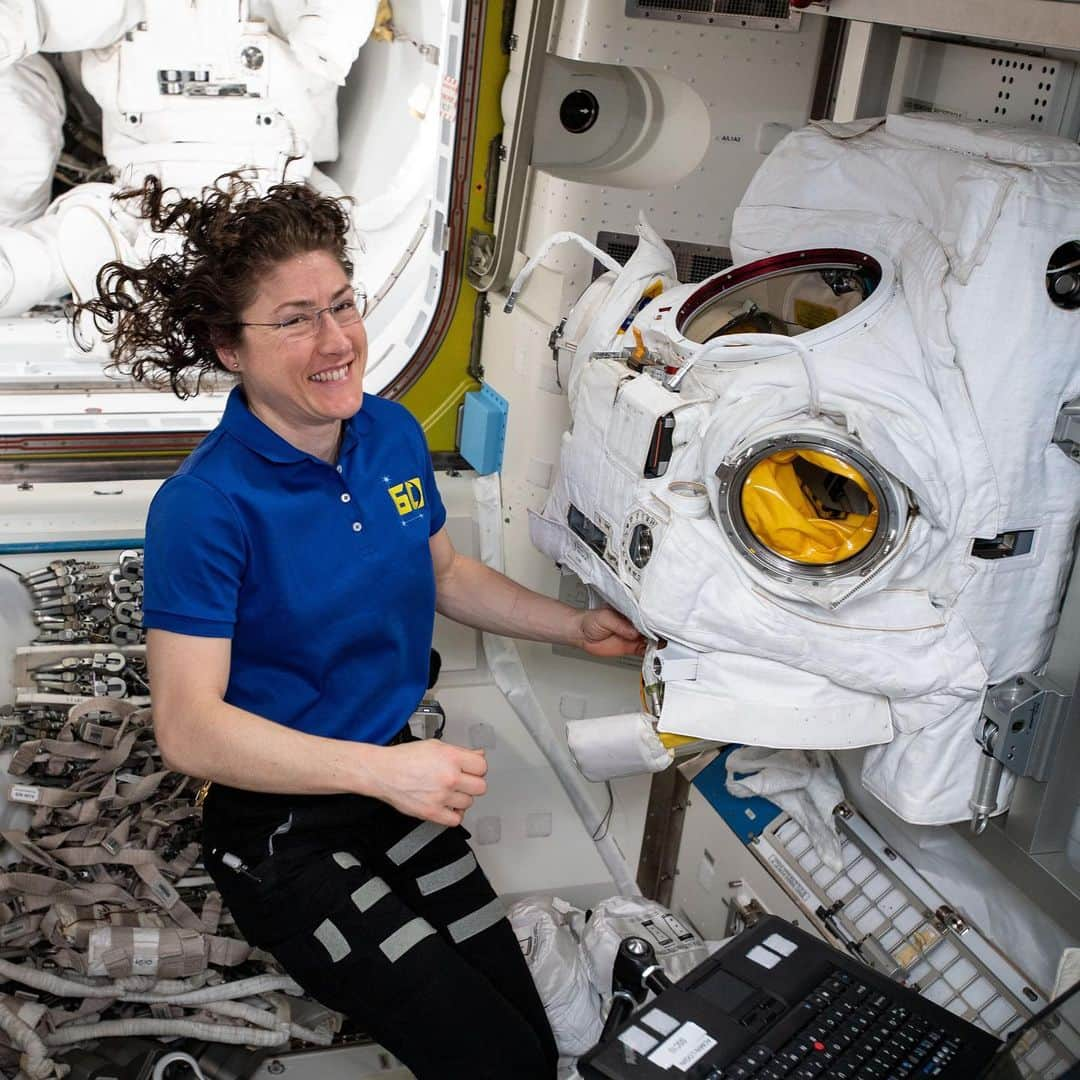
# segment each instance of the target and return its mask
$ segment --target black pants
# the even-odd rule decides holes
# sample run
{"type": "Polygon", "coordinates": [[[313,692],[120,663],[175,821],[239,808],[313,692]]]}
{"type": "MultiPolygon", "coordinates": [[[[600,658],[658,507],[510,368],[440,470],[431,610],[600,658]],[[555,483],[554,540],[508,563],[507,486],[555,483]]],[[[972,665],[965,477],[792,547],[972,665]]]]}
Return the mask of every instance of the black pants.
{"type": "Polygon", "coordinates": [[[319,1002],[350,1017],[423,1080],[508,1080],[550,1080],[556,1073],[557,1052],[543,1007],[500,902],[470,851],[464,828],[447,828],[402,815],[387,804],[361,796],[280,796],[243,792],[214,785],[204,807],[204,862],[247,940],[273,954],[287,973],[319,1002]]]}

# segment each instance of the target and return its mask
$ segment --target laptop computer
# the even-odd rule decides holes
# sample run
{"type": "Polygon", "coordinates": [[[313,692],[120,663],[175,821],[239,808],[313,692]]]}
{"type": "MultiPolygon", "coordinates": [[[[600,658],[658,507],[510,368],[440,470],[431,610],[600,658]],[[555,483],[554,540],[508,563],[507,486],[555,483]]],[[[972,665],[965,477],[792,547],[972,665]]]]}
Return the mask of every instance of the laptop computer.
{"type": "Polygon", "coordinates": [[[1030,1051],[1030,1030],[1049,1019],[1078,987],[1026,1023],[1005,1042],[777,917],[767,915],[629,1018],[608,1041],[593,1048],[577,1064],[586,1080],[769,1080],[928,1080],[1012,1080],[1027,1076],[1080,1077],[1077,1059],[1063,1062],[1059,1053],[1054,1072],[1042,1074],[1021,1068],[1020,1059],[1030,1051]]]}

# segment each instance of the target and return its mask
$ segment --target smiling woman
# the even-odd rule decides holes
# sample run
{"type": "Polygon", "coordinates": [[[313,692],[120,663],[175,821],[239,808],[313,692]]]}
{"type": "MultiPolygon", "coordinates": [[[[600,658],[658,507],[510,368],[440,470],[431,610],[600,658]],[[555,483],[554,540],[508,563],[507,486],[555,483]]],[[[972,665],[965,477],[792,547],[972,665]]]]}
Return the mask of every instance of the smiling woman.
{"type": "Polygon", "coordinates": [[[157,385],[168,385],[180,398],[198,393],[203,376],[220,370],[236,372],[235,359],[223,360],[218,350],[238,347],[245,333],[244,320],[258,321],[276,305],[284,309],[288,300],[298,301],[290,316],[317,305],[308,296],[313,285],[299,268],[291,280],[279,281],[280,288],[297,287],[300,293],[279,292],[267,301],[258,299],[269,279],[277,280],[287,261],[319,252],[336,269],[335,298],[348,287],[354,270],[347,251],[350,224],[343,200],[321,195],[303,183],[281,183],[262,196],[243,172],[224,174],[198,198],[183,197],[174,189],[165,189],[156,176],[148,176],[143,187],[116,195],[117,201],[136,204],[155,235],[157,256],[141,267],[110,261],[98,275],[98,295],[75,308],[76,319],[88,314],[112,349],[111,370],[157,385]]]}
{"type": "Polygon", "coordinates": [[[283,260],[262,275],[255,299],[242,311],[244,332],[231,344],[216,347],[223,365],[241,375],[249,408],[260,419],[294,445],[328,461],[336,454],[341,422],[359,411],[363,398],[362,380],[367,358],[367,338],[354,293],[339,261],[328,251],[308,251],[283,260]]]}
{"type": "Polygon", "coordinates": [[[293,978],[325,1005],[351,1016],[423,1079],[512,1077],[536,1080],[554,1075],[556,1052],[546,1016],[502,906],[468,846],[461,816],[486,789],[484,752],[411,737],[408,721],[426,691],[435,611],[480,629],[584,648],[601,656],[640,652],[644,644],[630,623],[609,609],[580,611],[528,590],[454,550],[422,429],[401,404],[362,393],[367,351],[362,289],[354,284],[345,245],[350,223],[340,203],[301,185],[282,184],[257,197],[233,174],[197,199],[172,198],[151,178],[141,193],[144,214],[173,247],[138,269],[112,262],[98,278],[99,296],[83,306],[112,345],[116,368],[189,394],[207,372],[226,371],[239,377],[220,423],[155,495],[146,524],[144,613],[158,744],[171,768],[211,782],[203,816],[203,861],[248,942],[269,950],[293,978]],[[485,1061],[478,1061],[468,1022],[479,1015],[490,1025],[485,1061]]]}

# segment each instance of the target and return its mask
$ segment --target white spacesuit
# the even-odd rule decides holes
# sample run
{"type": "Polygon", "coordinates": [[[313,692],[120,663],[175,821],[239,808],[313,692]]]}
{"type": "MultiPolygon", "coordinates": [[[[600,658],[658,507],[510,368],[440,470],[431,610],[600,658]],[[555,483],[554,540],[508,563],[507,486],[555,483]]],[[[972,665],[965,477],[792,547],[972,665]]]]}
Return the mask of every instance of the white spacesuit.
{"type": "Polygon", "coordinates": [[[90,289],[98,268],[110,258],[146,259],[152,241],[139,221],[109,198],[116,189],[139,184],[150,172],[185,193],[197,192],[221,173],[243,167],[253,169],[256,183],[308,179],[322,190],[337,190],[313,165],[337,156],[336,92],[375,23],[376,0],[344,4],[320,0],[259,0],[228,5],[210,0],[113,0],[77,5],[64,0],[2,0],[0,10],[0,102],[19,135],[16,167],[0,184],[0,316],[14,315],[72,291],[78,298],[90,289]],[[60,147],[63,99],[56,74],[38,52],[81,52],[81,79],[102,110],[103,153],[117,175],[117,185],[85,184],[44,207],[60,147]]]}
{"type": "Polygon", "coordinates": [[[865,748],[863,784],[904,819],[925,825],[967,819],[979,752],[973,737],[984,689],[1044,661],[1080,514],[1080,475],[1051,437],[1061,404],[1080,393],[1080,322],[1070,296],[1055,296],[1055,253],[1080,236],[1080,152],[1073,143],[1035,133],[914,116],[810,127],[781,142],[753,180],[734,219],[733,252],[742,263],[698,285],[678,286],[669,252],[646,226],[631,262],[594,283],[565,321],[564,341],[576,346],[568,389],[574,425],[564,438],[558,480],[532,528],[534,543],[667,645],[646,654],[645,682],[657,686],[659,730],[768,747],[865,748]]]}

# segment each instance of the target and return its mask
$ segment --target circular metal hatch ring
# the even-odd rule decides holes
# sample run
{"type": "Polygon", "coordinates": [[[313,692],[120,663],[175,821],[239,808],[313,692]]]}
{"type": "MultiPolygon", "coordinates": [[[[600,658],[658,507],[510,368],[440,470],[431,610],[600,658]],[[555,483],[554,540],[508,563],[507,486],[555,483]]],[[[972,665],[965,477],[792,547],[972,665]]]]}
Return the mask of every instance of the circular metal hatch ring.
{"type": "Polygon", "coordinates": [[[904,531],[913,501],[908,491],[869,456],[856,440],[811,432],[795,432],[766,437],[746,447],[735,458],[720,465],[715,472],[719,481],[719,524],[737,552],[757,568],[774,577],[787,581],[795,579],[814,582],[868,574],[893,552],[904,531]],[[828,455],[859,474],[864,481],[879,515],[873,537],[856,554],[835,562],[823,563],[801,562],[776,552],[755,533],[746,519],[742,500],[744,485],[755,466],[778,453],[804,450],[828,455]]]}
{"type": "MultiPolygon", "coordinates": [[[[817,316],[810,318],[810,324],[801,324],[793,336],[800,335],[828,325],[834,319],[838,323],[849,315],[863,320],[869,313],[864,305],[876,295],[883,302],[895,277],[889,261],[864,252],[845,248],[814,248],[783,252],[730,268],[707,280],[685,299],[675,316],[673,329],[683,338],[701,343],[701,338],[695,336],[694,329],[717,305],[742,291],[749,293],[752,286],[765,290],[775,279],[816,273],[826,282],[830,275],[837,281],[845,275],[860,275],[865,286],[854,309],[830,318],[821,304],[807,304],[807,311],[817,316]]],[[[754,332],[754,326],[734,326],[725,332],[754,332]]],[[[765,317],[775,322],[775,313],[765,317]]],[[[766,332],[766,327],[757,327],[759,331],[766,332]]]]}

